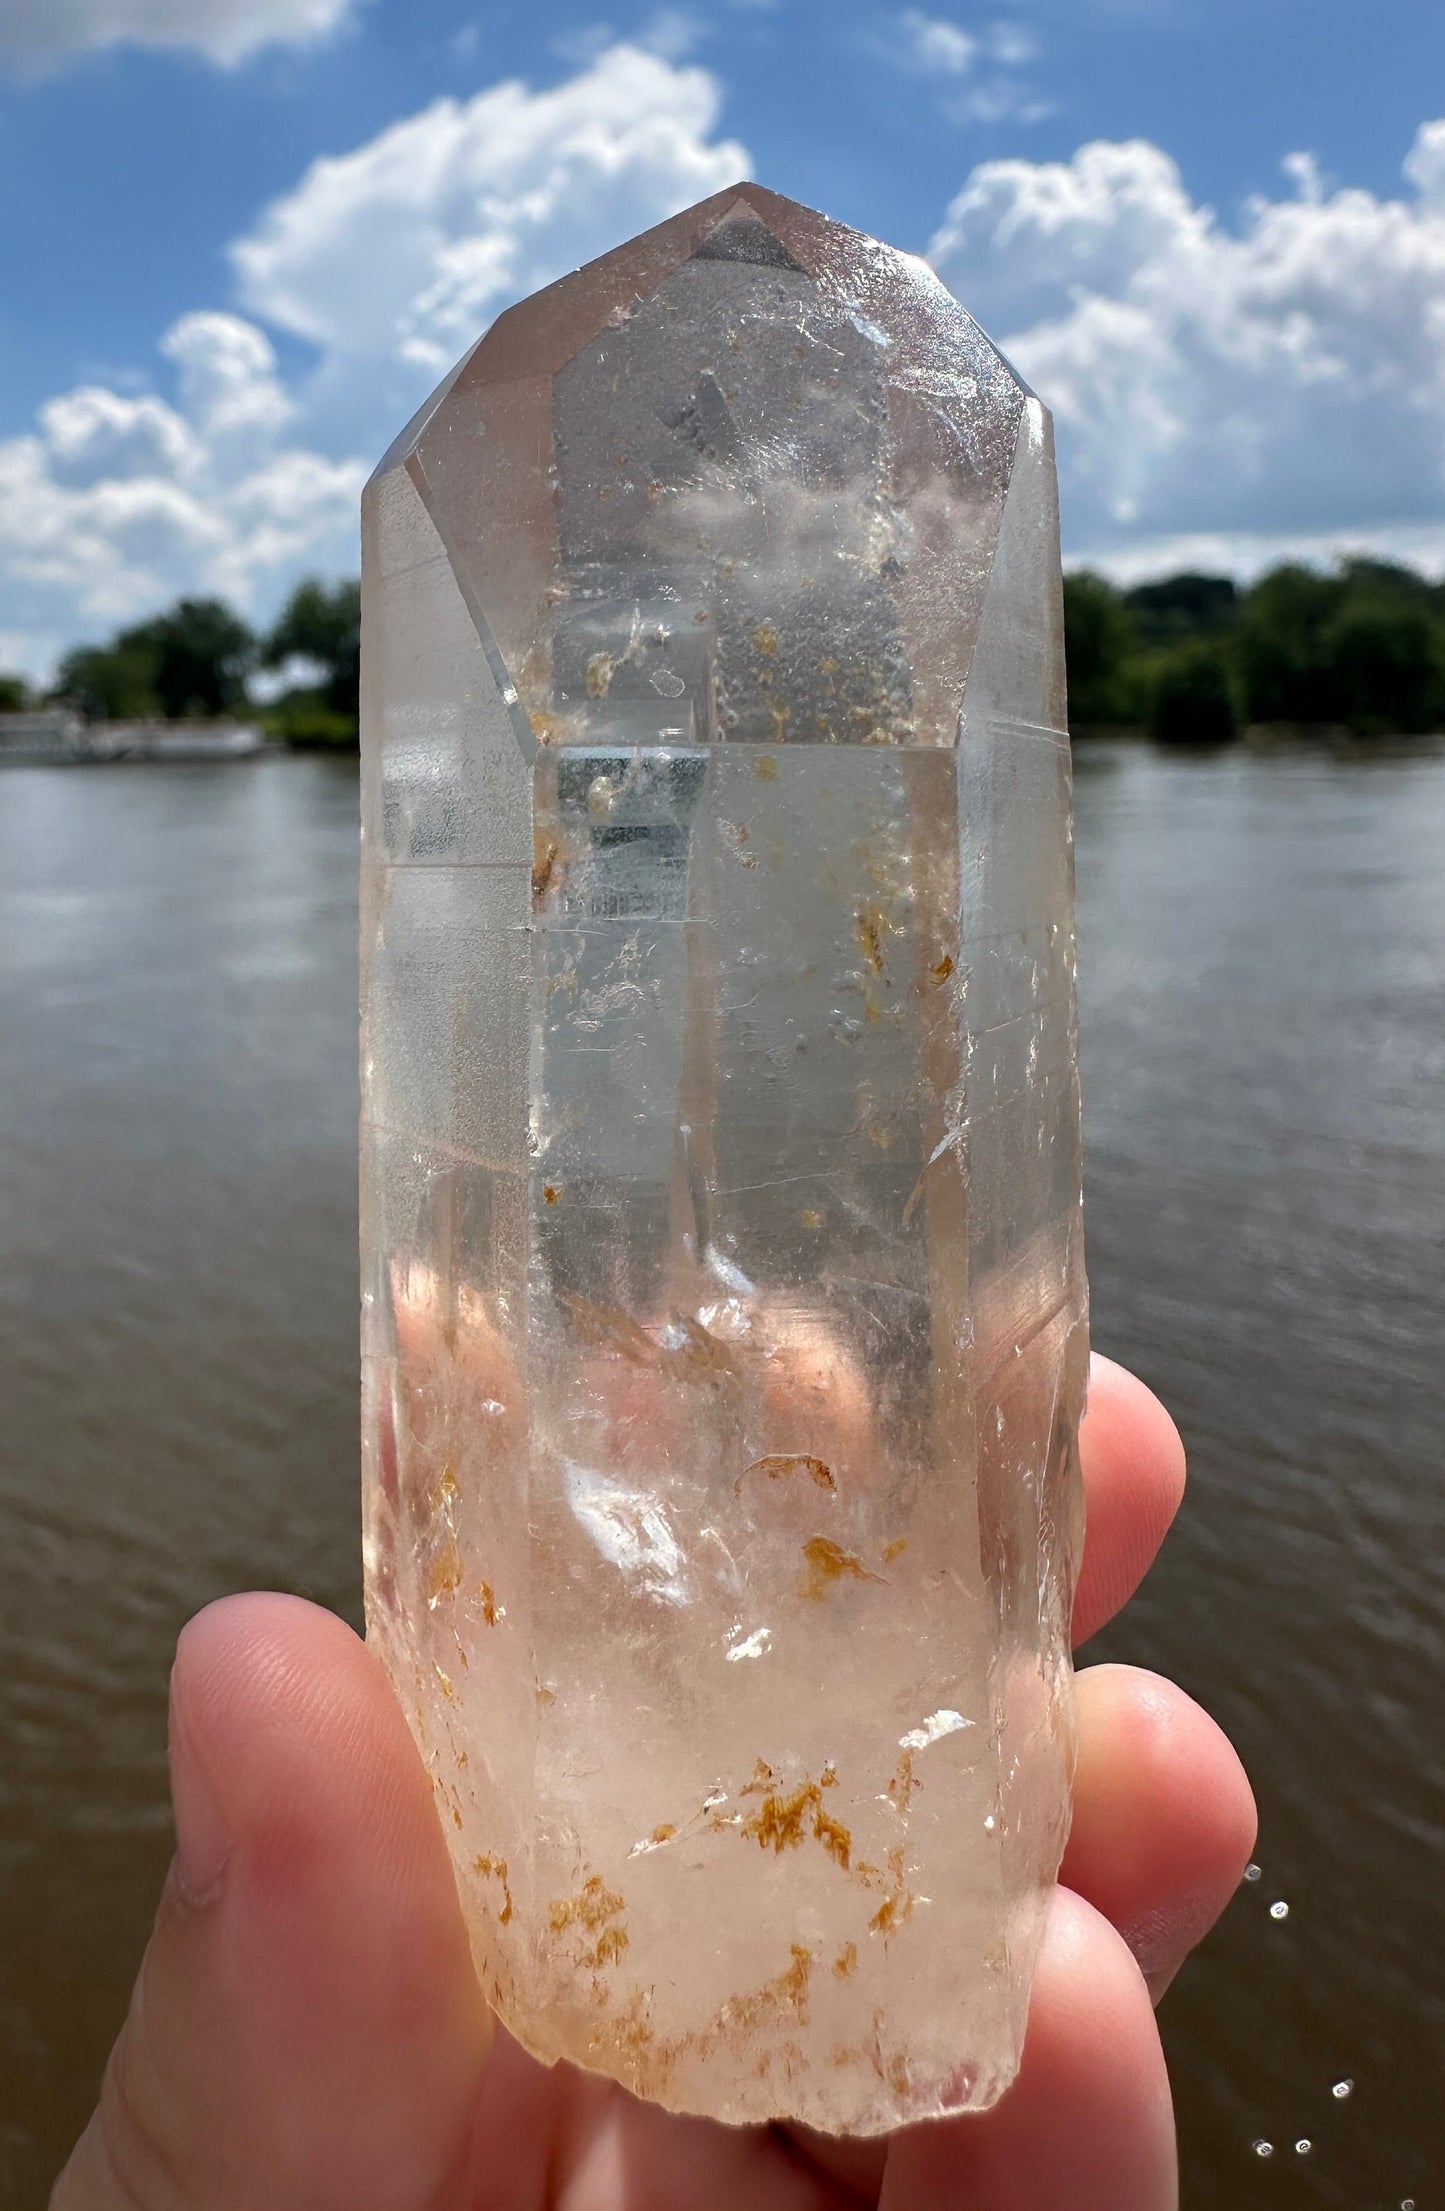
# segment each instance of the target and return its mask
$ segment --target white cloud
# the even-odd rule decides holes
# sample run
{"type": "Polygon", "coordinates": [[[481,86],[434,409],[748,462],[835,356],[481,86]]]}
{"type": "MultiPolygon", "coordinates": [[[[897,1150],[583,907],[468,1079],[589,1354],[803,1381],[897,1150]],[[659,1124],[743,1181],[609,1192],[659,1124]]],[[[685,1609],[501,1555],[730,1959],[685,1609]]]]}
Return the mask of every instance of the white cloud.
{"type": "Polygon", "coordinates": [[[1445,214],[1445,119],[1422,124],[1413,146],[1404,163],[1404,173],[1415,188],[1423,205],[1438,213],[1445,214]]]}
{"type": "Polygon", "coordinates": [[[721,97],[713,77],[630,45],[605,52],[551,91],[506,83],[466,101],[442,99],[344,156],[318,161],[233,250],[240,289],[255,314],[315,345],[319,366],[286,383],[264,330],[230,312],[183,315],[160,339],[170,396],[86,386],[47,402],[34,433],[0,442],[0,600],[9,629],[29,636],[25,667],[43,675],[63,644],[146,612],[183,591],[217,591],[264,619],[299,572],[354,568],[357,499],[368,465],[438,377],[509,301],[748,172],[746,149],[712,137],[721,97]]]}
{"type": "Polygon", "coordinates": [[[163,338],[160,351],[176,365],[176,403],[88,385],[45,404],[36,432],[0,442],[0,583],[11,634],[9,663],[46,675],[57,649],[78,635],[95,635],[183,593],[220,593],[244,609],[275,600],[284,584],[308,566],[347,567],[354,561],[356,507],[365,468],[358,460],[335,460],[283,438],[290,407],[277,379],[274,353],[262,332],[228,314],[184,316],[163,338]]]}
{"type": "Polygon", "coordinates": [[[1248,530],[1184,530],[1126,538],[1113,534],[1091,542],[1085,538],[1066,545],[1066,565],[1098,569],[1125,586],[1187,571],[1230,576],[1245,582],[1286,560],[1325,569],[1347,554],[1401,562],[1431,577],[1445,577],[1445,520],[1377,523],[1314,531],[1248,530]]]}
{"type": "Polygon", "coordinates": [[[902,65],[930,74],[937,72],[952,76],[966,75],[972,70],[978,51],[978,40],[957,25],[942,19],[928,17],[916,8],[908,8],[898,20],[899,41],[896,55],[902,65]]]}
{"type": "Polygon", "coordinates": [[[738,143],[712,141],[720,103],[717,82],[701,68],[678,68],[658,54],[618,45],[552,90],[535,92],[519,82],[496,85],[465,101],[442,98],[348,154],[318,160],[232,251],[243,301],[257,316],[308,339],[330,357],[401,361],[434,376],[445,370],[504,304],[747,172],[748,156],[738,143]]]}
{"type": "Polygon", "coordinates": [[[179,319],[161,341],[161,352],[177,365],[180,396],[188,414],[204,428],[211,440],[268,435],[279,430],[296,410],[276,374],[276,359],[269,340],[252,325],[235,316],[216,312],[193,312],[179,319]]]}
{"type": "Polygon", "coordinates": [[[1025,24],[1009,21],[999,21],[992,26],[988,38],[988,49],[991,57],[1003,66],[1013,68],[1023,67],[1039,58],[1041,50],[1040,42],[1035,31],[1025,24]]]}
{"type": "Polygon", "coordinates": [[[980,79],[964,92],[943,99],[940,104],[950,120],[960,124],[977,123],[992,125],[1010,123],[1034,125],[1055,113],[1055,103],[1038,95],[1026,80],[1010,74],[999,72],[980,79]]]}
{"type": "Polygon", "coordinates": [[[166,403],[154,397],[131,398],[104,387],[85,386],[46,402],[39,414],[51,472],[57,483],[84,489],[105,478],[122,481],[160,477],[182,480],[196,472],[200,448],[188,422],[166,403]]]}
{"type": "Polygon", "coordinates": [[[233,66],[268,44],[308,45],[337,30],[353,14],[354,0],[4,0],[0,7],[0,60],[47,67],[86,53],[125,44],[194,51],[223,66],[233,66]]]}
{"type": "Polygon", "coordinates": [[[989,162],[972,174],[929,249],[941,273],[1056,411],[1066,535],[1076,550],[1114,563],[1164,564],[1185,544],[1217,547],[1248,568],[1270,557],[1269,548],[1399,547],[1421,553],[1442,542],[1445,507],[1445,122],[1421,129],[1404,168],[1409,189],[1397,199],[1327,186],[1311,160],[1291,157],[1292,196],[1250,201],[1233,231],[1191,199],[1172,160],[1148,142],[1085,145],[1069,163],[989,162]]]}
{"type": "Polygon", "coordinates": [[[621,42],[661,56],[668,61],[678,61],[694,51],[710,33],[710,26],[698,15],[686,9],[664,5],[621,41],[613,25],[601,20],[564,29],[554,34],[547,44],[555,57],[575,67],[584,68],[621,42]]]}
{"type": "Polygon", "coordinates": [[[894,19],[885,32],[870,28],[860,37],[863,49],[895,69],[931,81],[937,105],[945,117],[958,124],[1034,123],[1053,111],[1023,72],[1040,54],[1037,37],[1028,26],[1009,20],[999,20],[977,35],[952,22],[910,7],[894,19]]]}

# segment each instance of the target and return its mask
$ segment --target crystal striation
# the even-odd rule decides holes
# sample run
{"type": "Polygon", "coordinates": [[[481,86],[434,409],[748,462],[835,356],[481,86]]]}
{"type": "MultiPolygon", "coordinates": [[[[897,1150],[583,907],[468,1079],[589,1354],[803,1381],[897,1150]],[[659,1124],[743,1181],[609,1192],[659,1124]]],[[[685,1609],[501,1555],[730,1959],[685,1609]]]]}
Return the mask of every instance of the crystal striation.
{"type": "Polygon", "coordinates": [[[1086,1369],[1070,819],[1055,481],[1048,415],[926,265],[746,183],[642,236],[507,312],[401,434],[364,502],[364,1363],[368,1620],[432,1775],[487,1995],[520,2041],[680,2110],[862,2133],[993,2102],[1016,2072],[1040,1924],[1067,1830],[1073,1728],[1067,1630],[1080,1523],[1075,1443],[1086,1369]]]}

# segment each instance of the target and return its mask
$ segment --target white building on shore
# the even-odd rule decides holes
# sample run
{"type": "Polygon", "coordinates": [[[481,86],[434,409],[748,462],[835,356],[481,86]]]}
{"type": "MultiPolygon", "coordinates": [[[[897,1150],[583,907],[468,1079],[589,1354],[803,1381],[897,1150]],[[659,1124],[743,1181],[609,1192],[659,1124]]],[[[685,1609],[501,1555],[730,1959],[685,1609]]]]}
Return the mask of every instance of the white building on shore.
{"type": "Polygon", "coordinates": [[[257,725],[237,722],[144,720],[87,722],[72,709],[62,706],[0,714],[0,764],[81,764],[128,761],[203,761],[254,757],[264,749],[264,739],[257,725]]]}

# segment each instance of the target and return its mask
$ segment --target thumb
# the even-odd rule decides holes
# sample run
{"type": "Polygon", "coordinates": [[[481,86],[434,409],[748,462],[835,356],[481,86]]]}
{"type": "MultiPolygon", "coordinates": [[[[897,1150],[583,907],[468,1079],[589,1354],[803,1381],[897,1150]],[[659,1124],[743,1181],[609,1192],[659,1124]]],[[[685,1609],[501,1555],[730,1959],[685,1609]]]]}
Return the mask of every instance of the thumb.
{"type": "Polygon", "coordinates": [[[108,2066],[99,2107],[56,2187],[51,2211],[398,2211],[436,2211],[466,2199],[471,2127],[490,2034],[425,1773],[377,1660],[340,1620],[298,1599],[254,1594],[213,1604],[183,1630],[171,1680],[171,1743],[177,1850],[124,2029],[108,2066]]]}

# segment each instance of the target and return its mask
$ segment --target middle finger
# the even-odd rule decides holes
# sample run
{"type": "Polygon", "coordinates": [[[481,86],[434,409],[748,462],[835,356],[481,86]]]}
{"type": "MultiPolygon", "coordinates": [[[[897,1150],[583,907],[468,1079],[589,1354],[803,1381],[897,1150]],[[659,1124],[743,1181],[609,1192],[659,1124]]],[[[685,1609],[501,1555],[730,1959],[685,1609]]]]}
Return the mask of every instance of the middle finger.
{"type": "Polygon", "coordinates": [[[1078,1750],[1072,1827],[1060,1878],[1110,1920],[1132,1949],[1157,2001],[1188,1953],[1215,1922],[1235,1891],[1255,1843],[1255,1802],[1240,1760],[1221,1729],[1174,1684],[1138,1668],[1103,1665],[1083,1671],[1077,1678],[1078,1750]]]}

